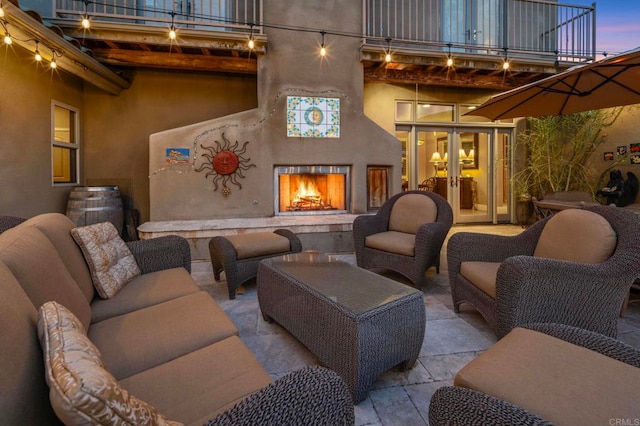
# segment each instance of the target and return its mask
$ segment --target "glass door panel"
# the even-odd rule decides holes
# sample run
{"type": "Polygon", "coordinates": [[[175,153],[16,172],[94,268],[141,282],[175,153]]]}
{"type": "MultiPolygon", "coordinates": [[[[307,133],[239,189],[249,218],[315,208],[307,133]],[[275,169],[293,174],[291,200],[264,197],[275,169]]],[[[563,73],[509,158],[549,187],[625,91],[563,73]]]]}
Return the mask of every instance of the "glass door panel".
{"type": "Polygon", "coordinates": [[[511,216],[510,181],[509,158],[511,137],[512,133],[510,130],[497,130],[495,157],[495,177],[496,185],[495,189],[496,199],[496,213],[498,222],[508,222],[511,216]]]}
{"type": "Polygon", "coordinates": [[[477,130],[461,129],[458,133],[458,144],[456,148],[456,164],[458,168],[455,183],[459,189],[459,201],[456,213],[456,223],[491,222],[493,210],[492,206],[493,198],[492,186],[493,176],[490,160],[491,156],[491,134],[489,130],[477,130]]]}
{"type": "Polygon", "coordinates": [[[401,160],[402,190],[405,191],[409,189],[409,165],[408,163],[409,159],[409,154],[408,149],[410,145],[411,126],[398,126],[396,129],[396,133],[395,135],[402,147],[401,160]]]}
{"type": "Polygon", "coordinates": [[[416,130],[417,140],[416,152],[417,154],[417,189],[435,191],[447,199],[447,156],[446,151],[450,137],[450,132],[446,130],[434,129],[428,130],[416,130]]]}

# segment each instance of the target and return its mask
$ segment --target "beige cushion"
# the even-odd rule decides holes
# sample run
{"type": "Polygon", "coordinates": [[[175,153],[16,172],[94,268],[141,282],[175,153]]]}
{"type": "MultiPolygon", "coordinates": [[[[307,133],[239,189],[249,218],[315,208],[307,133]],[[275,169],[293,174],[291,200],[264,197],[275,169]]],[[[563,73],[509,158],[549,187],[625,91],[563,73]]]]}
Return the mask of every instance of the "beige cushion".
{"type": "Polygon", "coordinates": [[[91,320],[90,306],[85,296],[70,274],[56,249],[48,238],[37,228],[26,226],[19,226],[10,229],[0,234],[0,259],[12,272],[36,308],[49,301],[54,300],[62,304],[74,314],[84,325],[87,330],[91,320]]]}
{"type": "Polygon", "coordinates": [[[534,256],[581,263],[601,263],[608,259],[614,252],[617,242],[617,235],[607,220],[597,213],[581,209],[566,209],[555,214],[545,225],[534,251],[534,256]]]}
{"type": "Polygon", "coordinates": [[[261,232],[257,233],[239,234],[224,237],[233,245],[237,255],[237,259],[243,259],[256,257],[286,252],[290,251],[290,243],[289,239],[281,235],[269,232],[261,232]]]}
{"type": "Polygon", "coordinates": [[[271,378],[240,338],[234,336],[170,361],[157,367],[122,380],[120,384],[134,394],[151,404],[167,416],[185,423],[200,426],[217,415],[256,391],[271,383],[271,378]],[[170,386],[158,386],[158,383],[168,383],[170,386]]]}
{"type": "Polygon", "coordinates": [[[59,424],[48,399],[49,389],[45,380],[45,371],[42,351],[37,333],[37,311],[15,278],[4,264],[0,262],[0,322],[3,326],[0,336],[0,381],[2,389],[0,393],[0,423],[4,425],[50,425],[59,424]]]}
{"type": "Polygon", "coordinates": [[[415,234],[393,231],[388,231],[370,235],[365,238],[365,246],[368,247],[384,251],[409,256],[415,256],[415,234]]]}
{"type": "Polygon", "coordinates": [[[178,267],[144,274],[133,279],[125,286],[111,299],[95,298],[91,304],[92,322],[97,322],[158,304],[197,292],[201,290],[191,277],[188,271],[182,267],[178,267]]]}
{"type": "Polygon", "coordinates": [[[133,278],[141,274],[140,270],[131,252],[123,241],[114,225],[109,221],[72,229],[71,234],[82,250],[90,270],[93,283],[100,297],[107,299],[114,297],[125,284],[133,278]]]}
{"type": "Polygon", "coordinates": [[[115,379],[105,368],[99,352],[87,337],[83,326],[73,314],[57,302],[47,302],[39,309],[38,324],[38,332],[43,350],[47,382],[50,388],[50,401],[58,417],[66,424],[159,425],[178,425],[179,423],[168,421],[151,406],[131,395],[117,383],[115,379]]]}
{"type": "MultiPolygon", "coordinates": [[[[81,250],[73,238],[70,231],[77,226],[68,217],[63,214],[57,213],[43,213],[27,220],[23,225],[33,227],[41,231],[51,242],[57,251],[63,262],[73,278],[84,294],[89,303],[94,299],[95,291],[87,263],[81,250]]],[[[67,308],[71,307],[63,303],[67,308]]]]}
{"type": "Polygon", "coordinates": [[[464,261],[466,262],[461,262],[460,269],[460,274],[465,278],[494,299],[496,299],[496,287],[497,273],[501,263],[497,262],[464,261]]]}
{"type": "Polygon", "coordinates": [[[425,223],[432,223],[436,221],[437,215],[437,207],[435,203],[429,196],[418,194],[406,194],[397,199],[392,208],[390,216],[388,230],[413,234],[417,233],[418,228],[425,223]]]}
{"type": "Polygon", "coordinates": [[[502,399],[521,407],[555,424],[576,425],[611,425],[611,419],[640,419],[640,408],[638,404],[638,384],[640,380],[640,369],[631,366],[598,353],[563,341],[545,334],[517,327],[490,348],[459,371],[454,380],[455,385],[477,390],[502,399]]]}
{"type": "Polygon", "coordinates": [[[190,352],[237,334],[238,329],[222,309],[206,291],[199,291],[194,293],[149,307],[94,323],[90,327],[88,333],[90,339],[100,351],[109,371],[119,380],[169,361],[190,352]]]}

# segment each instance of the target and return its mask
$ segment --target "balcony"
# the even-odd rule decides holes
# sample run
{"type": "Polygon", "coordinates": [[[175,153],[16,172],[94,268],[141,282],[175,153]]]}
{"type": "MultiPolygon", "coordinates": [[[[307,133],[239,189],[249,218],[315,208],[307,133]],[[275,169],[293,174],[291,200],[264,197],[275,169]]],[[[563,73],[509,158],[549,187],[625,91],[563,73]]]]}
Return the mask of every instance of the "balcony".
{"type": "MultiPolygon", "coordinates": [[[[570,5],[547,0],[362,0],[363,20],[361,56],[365,71],[365,80],[488,88],[501,90],[520,85],[595,58],[595,7],[570,5]],[[454,67],[448,67],[445,60],[450,57],[454,59],[454,67]],[[384,61],[389,51],[394,58],[389,64],[384,61]],[[511,66],[507,72],[501,64],[508,60],[511,66]]],[[[267,40],[262,26],[280,27],[278,22],[263,22],[263,0],[120,0],[114,1],[55,0],[53,22],[92,51],[96,59],[110,65],[141,66],[241,73],[257,73],[255,54],[263,53],[267,40]],[[91,19],[91,31],[84,30],[79,24],[84,15],[91,19]],[[178,30],[179,40],[170,40],[167,35],[171,26],[178,30]],[[246,47],[250,35],[257,45],[253,52],[246,47]]]]}
{"type": "Polygon", "coordinates": [[[517,86],[562,70],[576,64],[595,60],[595,8],[565,4],[544,0],[364,0],[364,42],[361,55],[365,68],[365,79],[407,83],[424,82],[435,85],[471,86],[501,89],[517,86]],[[393,61],[385,65],[386,52],[392,52],[393,61]],[[453,58],[454,67],[447,67],[447,58],[453,58]],[[502,65],[506,60],[511,64],[506,72],[502,65]]]}
{"type": "Polygon", "coordinates": [[[262,0],[121,0],[111,1],[55,0],[52,23],[61,28],[65,34],[78,40],[89,49],[97,60],[110,66],[133,66],[250,74],[257,73],[256,54],[263,53],[266,39],[258,23],[262,21],[262,0]],[[90,29],[83,28],[80,24],[84,17],[89,17],[90,29]],[[246,46],[250,36],[254,39],[255,47],[251,50],[246,46]],[[169,39],[169,31],[174,27],[177,39],[169,39]]]}

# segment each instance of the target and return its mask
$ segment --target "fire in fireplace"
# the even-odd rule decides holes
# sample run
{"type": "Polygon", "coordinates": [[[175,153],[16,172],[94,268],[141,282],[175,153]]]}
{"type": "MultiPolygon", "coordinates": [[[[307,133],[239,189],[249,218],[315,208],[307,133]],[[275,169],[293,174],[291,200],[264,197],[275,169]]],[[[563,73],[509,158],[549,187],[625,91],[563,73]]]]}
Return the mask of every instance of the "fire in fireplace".
{"type": "Polygon", "coordinates": [[[281,166],[275,168],[275,210],[277,215],[294,214],[332,214],[345,213],[349,205],[349,166],[281,166]]]}

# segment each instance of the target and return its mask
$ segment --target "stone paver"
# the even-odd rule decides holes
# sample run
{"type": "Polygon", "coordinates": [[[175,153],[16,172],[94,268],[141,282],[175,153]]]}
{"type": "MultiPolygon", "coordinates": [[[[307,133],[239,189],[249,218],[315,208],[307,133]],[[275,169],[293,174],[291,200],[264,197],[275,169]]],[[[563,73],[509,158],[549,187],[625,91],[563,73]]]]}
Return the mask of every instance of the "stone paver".
{"type": "MultiPolygon", "coordinates": [[[[418,361],[413,369],[405,372],[389,371],[380,376],[370,390],[369,397],[355,407],[356,426],[394,425],[427,425],[429,400],[438,387],[451,385],[454,376],[461,367],[488,348],[496,341],[496,337],[481,316],[471,307],[462,307],[459,315],[453,311],[444,256],[446,245],[443,250],[440,274],[436,274],[434,268],[428,271],[427,284],[423,290],[427,313],[425,339],[418,361]]],[[[258,306],[255,279],[244,285],[244,294],[238,295],[235,300],[229,300],[225,281],[214,283],[210,262],[193,262],[192,275],[198,284],[212,295],[239,328],[241,338],[253,352],[274,380],[293,370],[318,363],[317,358],[279,325],[266,323],[262,318],[258,306]]],[[[633,301],[619,323],[619,339],[640,348],[640,301],[633,301]]],[[[464,226],[458,230],[475,232],[500,233],[506,235],[515,235],[522,230],[515,226],[464,226]]],[[[340,254],[339,259],[355,263],[354,254],[340,254]]],[[[387,277],[407,283],[404,279],[396,274],[388,273],[387,277]]]]}

